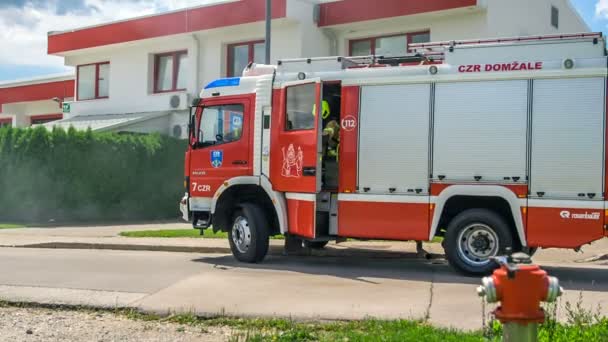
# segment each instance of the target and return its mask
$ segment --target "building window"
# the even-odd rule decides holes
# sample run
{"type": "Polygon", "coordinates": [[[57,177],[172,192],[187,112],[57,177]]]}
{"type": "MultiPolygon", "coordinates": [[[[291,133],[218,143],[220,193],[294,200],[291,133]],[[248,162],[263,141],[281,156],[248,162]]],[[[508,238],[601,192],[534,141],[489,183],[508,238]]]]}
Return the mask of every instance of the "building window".
{"type": "Polygon", "coordinates": [[[361,39],[351,40],[349,55],[354,56],[360,56],[375,55],[388,57],[401,56],[408,54],[408,44],[425,43],[430,41],[430,31],[420,32],[387,36],[372,37],[361,39]]]}
{"type": "Polygon", "coordinates": [[[558,29],[559,27],[559,10],[557,7],[553,6],[551,8],[551,24],[554,28],[558,29]]]}
{"type": "Polygon", "coordinates": [[[165,53],[155,55],[154,74],[154,92],[157,93],[170,92],[186,90],[187,75],[186,70],[187,70],[188,58],[187,51],[178,51],[176,52],[165,53]]]}
{"type": "Polygon", "coordinates": [[[31,124],[34,125],[38,124],[42,124],[62,119],[63,118],[63,114],[49,114],[47,115],[40,115],[32,116],[30,119],[31,124]]]}
{"type": "Polygon", "coordinates": [[[233,44],[228,45],[227,52],[227,76],[229,77],[240,76],[242,72],[249,63],[249,62],[260,63],[265,63],[265,44],[263,40],[261,41],[256,41],[233,44]]]}
{"type": "Polygon", "coordinates": [[[77,100],[87,100],[108,98],[109,94],[109,76],[110,62],[104,62],[102,63],[97,63],[85,65],[81,65],[77,67],[77,100]]]}

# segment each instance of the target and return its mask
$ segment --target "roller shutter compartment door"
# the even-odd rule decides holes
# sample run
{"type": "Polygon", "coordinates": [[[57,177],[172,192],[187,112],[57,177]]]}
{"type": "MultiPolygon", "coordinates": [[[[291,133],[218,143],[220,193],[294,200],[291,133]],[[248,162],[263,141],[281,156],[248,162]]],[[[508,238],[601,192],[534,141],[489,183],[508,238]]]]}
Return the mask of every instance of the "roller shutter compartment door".
{"type": "Polygon", "coordinates": [[[496,81],[445,83],[436,85],[435,99],[433,162],[433,177],[445,176],[445,180],[472,181],[481,176],[481,181],[504,182],[506,177],[510,179],[514,177],[520,181],[525,181],[526,173],[528,98],[528,80],[515,80],[511,81],[496,81]]]}
{"type": "Polygon", "coordinates": [[[359,192],[363,192],[368,189],[367,193],[374,194],[416,194],[417,188],[420,194],[428,194],[429,178],[429,144],[430,84],[411,84],[409,85],[389,85],[367,86],[362,87],[361,96],[358,180],[359,192]]]}
{"type": "Polygon", "coordinates": [[[603,154],[604,134],[605,78],[574,78],[570,79],[534,80],[532,115],[531,197],[539,197],[539,193],[545,198],[580,198],[579,194],[595,194],[594,199],[601,199],[603,186],[603,154]]]}

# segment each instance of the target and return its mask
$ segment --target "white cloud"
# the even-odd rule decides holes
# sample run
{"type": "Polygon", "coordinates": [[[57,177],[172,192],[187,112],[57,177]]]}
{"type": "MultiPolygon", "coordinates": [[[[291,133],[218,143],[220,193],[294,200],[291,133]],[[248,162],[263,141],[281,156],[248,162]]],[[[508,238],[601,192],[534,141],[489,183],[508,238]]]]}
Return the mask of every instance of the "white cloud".
{"type": "Polygon", "coordinates": [[[608,0],[598,0],[596,4],[595,9],[596,16],[608,19],[608,0]]]}
{"type": "Polygon", "coordinates": [[[63,66],[63,58],[47,55],[47,33],[51,31],[59,31],[93,25],[111,21],[129,18],[215,2],[219,0],[85,0],[77,1],[80,6],[72,10],[58,7],[60,0],[51,0],[42,5],[38,2],[26,1],[24,5],[18,6],[0,6],[0,57],[0,65],[27,65],[49,67],[58,67],[63,66]]]}

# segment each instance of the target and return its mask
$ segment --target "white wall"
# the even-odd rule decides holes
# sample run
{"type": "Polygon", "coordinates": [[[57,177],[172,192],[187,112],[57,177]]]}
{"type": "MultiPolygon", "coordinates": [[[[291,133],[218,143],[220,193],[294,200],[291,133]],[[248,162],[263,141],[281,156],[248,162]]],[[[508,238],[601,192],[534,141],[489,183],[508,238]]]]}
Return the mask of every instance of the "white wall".
{"type": "Polygon", "coordinates": [[[36,101],[4,104],[3,109],[2,118],[11,117],[13,118],[13,126],[18,127],[25,127],[30,126],[30,118],[35,115],[58,114],[62,112],[62,110],[57,102],[50,100],[44,100],[40,101],[36,101]]]}
{"type": "Polygon", "coordinates": [[[488,33],[501,36],[520,36],[545,34],[586,32],[590,30],[567,0],[511,0],[507,1],[501,0],[487,0],[488,6],[488,15],[487,19],[488,27],[488,33]],[[554,6],[559,9],[559,28],[557,29],[551,25],[551,7],[554,6]]]}
{"type": "MultiPolygon", "coordinates": [[[[201,88],[213,80],[227,76],[227,45],[232,44],[260,40],[264,40],[265,36],[265,31],[264,24],[260,22],[219,29],[197,34],[200,44],[200,63],[199,76],[201,88]]],[[[272,29],[271,63],[275,63],[279,59],[296,57],[300,57],[302,49],[299,43],[299,37],[300,35],[297,24],[288,20],[283,19],[279,20],[273,20],[272,29]]]]}
{"type": "MultiPolygon", "coordinates": [[[[287,1],[287,17],[294,21],[297,26],[295,34],[292,38],[299,37],[295,41],[300,47],[298,55],[285,56],[288,58],[329,56],[331,54],[330,47],[330,38],[325,34],[323,29],[319,28],[314,21],[314,4],[310,2],[298,0],[287,1]]],[[[292,51],[295,53],[298,51],[292,51]]]]}
{"type": "Polygon", "coordinates": [[[586,32],[590,30],[567,0],[485,0],[482,5],[472,9],[460,9],[402,17],[341,25],[330,29],[338,36],[338,54],[348,56],[349,40],[377,36],[430,30],[432,41],[438,41],[502,37],[564,33],[586,32]],[[558,30],[551,26],[551,5],[558,7],[560,14],[558,30]]]}
{"type": "Polygon", "coordinates": [[[486,31],[486,14],[482,9],[468,10],[460,9],[438,13],[424,14],[363,22],[348,24],[329,29],[335,33],[338,41],[338,55],[348,55],[349,51],[349,40],[386,35],[417,32],[430,30],[432,41],[438,41],[479,37],[479,34],[484,35],[486,31]]]}
{"type": "MultiPolygon", "coordinates": [[[[110,61],[109,98],[72,102],[70,116],[79,115],[114,114],[148,112],[170,111],[169,99],[178,92],[153,94],[153,82],[154,54],[187,49],[189,58],[187,90],[190,99],[197,96],[206,84],[216,79],[226,76],[227,62],[227,44],[264,39],[264,23],[253,23],[203,32],[164,37],[81,51],[65,58],[65,65],[76,66],[92,63],[110,61]]],[[[298,26],[292,21],[282,19],[273,21],[273,44],[271,54],[273,63],[282,58],[300,57],[302,49],[299,38],[300,34],[298,26]]]]}
{"type": "MultiPolygon", "coordinates": [[[[169,103],[170,97],[181,92],[153,94],[153,78],[154,54],[182,50],[188,50],[188,70],[195,70],[198,53],[196,42],[191,35],[183,35],[123,44],[117,47],[97,49],[93,52],[82,52],[77,55],[66,57],[66,65],[74,66],[92,63],[110,61],[109,99],[77,101],[71,105],[71,115],[117,114],[128,113],[166,111],[171,110],[169,103]]],[[[187,93],[196,94],[197,85],[196,73],[188,72],[187,93]]]]}

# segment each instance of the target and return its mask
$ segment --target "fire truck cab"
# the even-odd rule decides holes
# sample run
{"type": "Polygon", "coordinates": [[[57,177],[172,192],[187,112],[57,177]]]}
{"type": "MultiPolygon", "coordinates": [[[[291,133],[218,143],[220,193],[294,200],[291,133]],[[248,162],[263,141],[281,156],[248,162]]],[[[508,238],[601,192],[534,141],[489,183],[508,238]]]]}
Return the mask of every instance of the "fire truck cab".
{"type": "Polygon", "coordinates": [[[448,262],[458,270],[468,274],[487,274],[497,267],[490,258],[505,252],[541,248],[577,248],[608,235],[605,226],[606,200],[606,79],[608,70],[604,37],[600,33],[410,44],[411,55],[399,57],[329,57],[278,61],[277,66],[249,64],[242,77],[219,79],[208,84],[193,103],[190,124],[190,141],[185,160],[186,193],[180,204],[184,218],[193,222],[194,228],[228,232],[231,249],[238,261],[260,263],[268,252],[269,236],[283,234],[312,248],[323,248],[328,241],[348,238],[428,241],[441,235],[448,262]]]}

